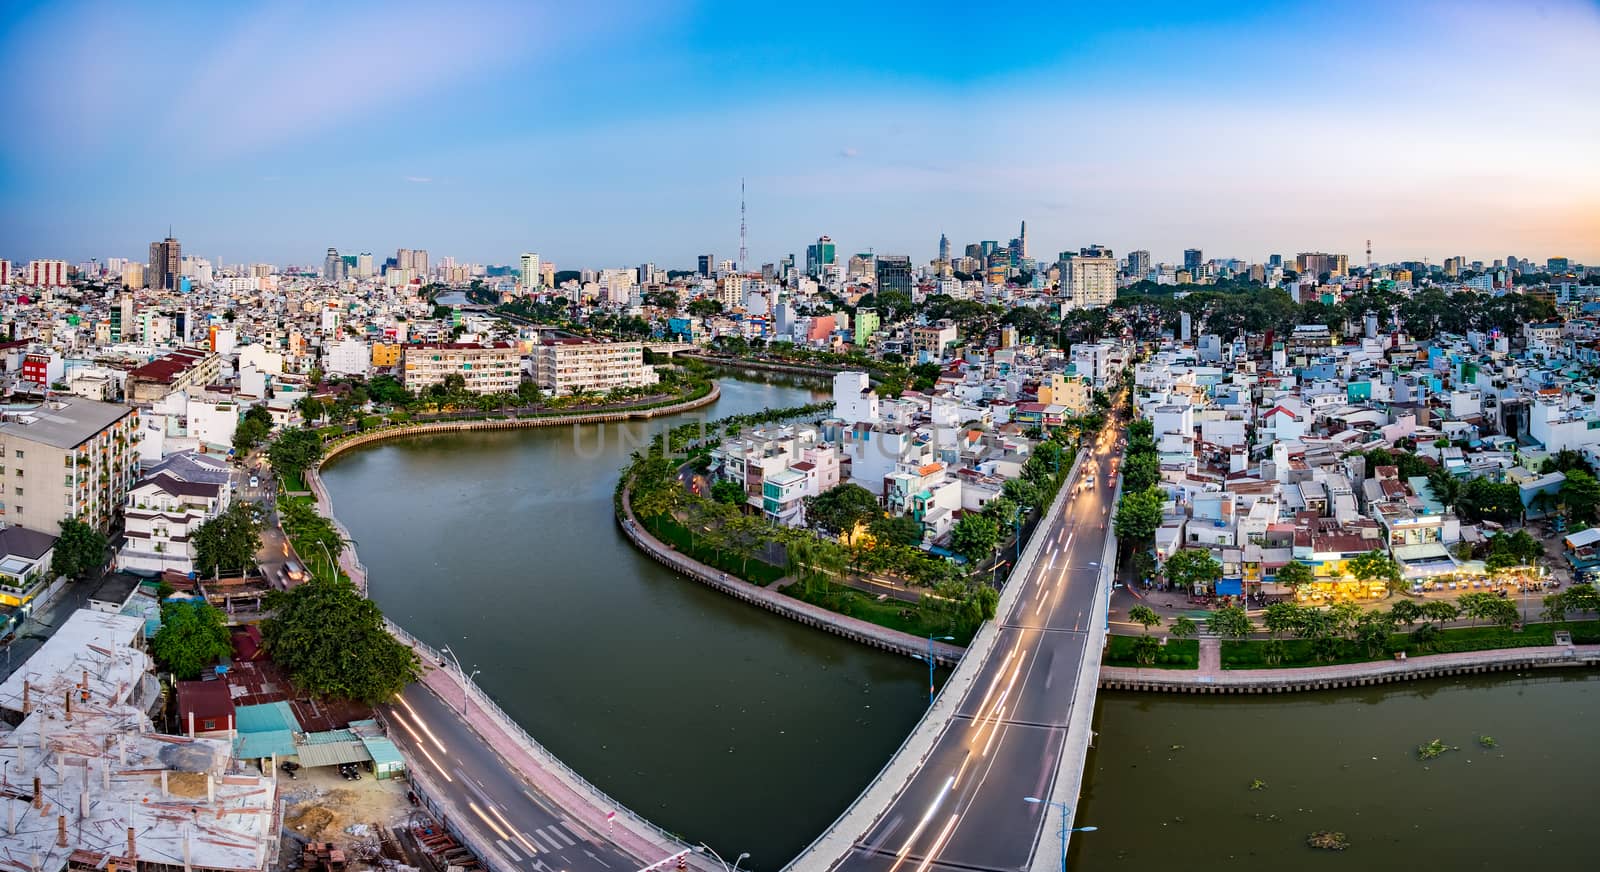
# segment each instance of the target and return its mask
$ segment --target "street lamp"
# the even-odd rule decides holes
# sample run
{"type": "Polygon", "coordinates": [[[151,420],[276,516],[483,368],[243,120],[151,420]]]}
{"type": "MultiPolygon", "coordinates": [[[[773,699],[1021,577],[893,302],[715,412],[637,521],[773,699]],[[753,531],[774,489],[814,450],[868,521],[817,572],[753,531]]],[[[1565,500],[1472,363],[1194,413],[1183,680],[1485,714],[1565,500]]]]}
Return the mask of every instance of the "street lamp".
{"type": "Polygon", "coordinates": [[[740,862],[752,855],[748,852],[744,852],[738,855],[734,863],[731,867],[726,862],[715,850],[705,843],[702,843],[693,849],[697,853],[708,853],[717,860],[724,870],[724,872],[737,872],[740,862]]]}
{"type": "Polygon", "coordinates": [[[928,638],[928,647],[926,656],[913,654],[914,659],[925,660],[929,668],[929,706],[933,704],[935,694],[934,673],[936,663],[933,653],[933,644],[934,640],[943,641],[953,641],[954,637],[949,636],[937,637],[930,634],[928,638]]]}
{"type": "Polygon", "coordinates": [[[1071,810],[1066,803],[1046,800],[1035,797],[1024,797],[1024,801],[1033,804],[1039,804],[1051,806],[1060,809],[1062,816],[1060,828],[1060,848],[1061,868],[1062,872],[1066,872],[1067,864],[1067,855],[1066,850],[1067,834],[1071,832],[1094,832],[1098,830],[1096,826],[1068,827],[1071,810]]]}

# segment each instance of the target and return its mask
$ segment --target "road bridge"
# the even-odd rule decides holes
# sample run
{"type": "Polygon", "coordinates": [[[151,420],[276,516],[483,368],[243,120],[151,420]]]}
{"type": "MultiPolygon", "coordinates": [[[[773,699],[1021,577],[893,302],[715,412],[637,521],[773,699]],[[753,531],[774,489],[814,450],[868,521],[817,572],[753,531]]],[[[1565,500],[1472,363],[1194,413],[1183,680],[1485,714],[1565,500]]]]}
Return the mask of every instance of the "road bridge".
{"type": "Polygon", "coordinates": [[[1064,822],[1062,809],[1075,806],[1089,744],[1114,553],[1110,524],[1116,494],[1113,462],[1116,434],[1109,430],[1081,456],[1018,563],[994,619],[980,633],[921,724],[855,804],[787,868],[792,872],[931,872],[1047,870],[1059,867],[1058,829],[1064,822]]]}

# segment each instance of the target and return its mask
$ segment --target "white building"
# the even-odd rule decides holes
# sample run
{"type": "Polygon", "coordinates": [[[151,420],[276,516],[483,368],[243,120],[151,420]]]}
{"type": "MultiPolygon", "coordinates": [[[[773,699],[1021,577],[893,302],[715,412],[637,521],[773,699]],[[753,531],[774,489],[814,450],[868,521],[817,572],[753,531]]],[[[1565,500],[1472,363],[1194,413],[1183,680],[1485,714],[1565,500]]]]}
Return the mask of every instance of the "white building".
{"type": "Polygon", "coordinates": [[[226,510],[232,493],[227,484],[186,481],[164,471],[142,480],[129,490],[124,511],[126,542],[116,557],[119,567],[126,570],[154,572],[169,570],[185,573],[193,571],[197,552],[192,537],[205,522],[226,510]]]}
{"type": "Polygon", "coordinates": [[[522,287],[526,290],[535,290],[543,286],[540,256],[536,253],[523,253],[520,257],[520,280],[522,287]]]}
{"type": "Polygon", "coordinates": [[[531,355],[532,380],[547,394],[564,395],[579,391],[605,393],[618,388],[648,387],[657,383],[658,376],[654,368],[643,362],[643,344],[636,342],[605,342],[581,337],[550,338],[535,346],[531,355]]]}
{"type": "Polygon", "coordinates": [[[1081,249],[1078,255],[1068,254],[1061,264],[1061,286],[1069,308],[1097,308],[1107,306],[1115,300],[1117,263],[1109,250],[1097,246],[1081,249]]]}
{"type": "Polygon", "coordinates": [[[879,396],[871,389],[869,375],[864,372],[842,372],[835,375],[833,388],[834,416],[848,424],[876,422],[879,418],[879,396]]]}
{"type": "Polygon", "coordinates": [[[328,347],[324,355],[324,371],[331,374],[367,376],[371,369],[372,351],[366,342],[352,337],[346,337],[328,347]]]}

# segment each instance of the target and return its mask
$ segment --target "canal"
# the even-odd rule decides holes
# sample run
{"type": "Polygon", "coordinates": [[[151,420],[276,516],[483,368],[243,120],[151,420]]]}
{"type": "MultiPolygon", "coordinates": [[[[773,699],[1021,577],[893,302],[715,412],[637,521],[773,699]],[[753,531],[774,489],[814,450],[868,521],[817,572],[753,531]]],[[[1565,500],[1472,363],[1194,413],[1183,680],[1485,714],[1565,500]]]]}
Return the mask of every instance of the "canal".
{"type": "Polygon", "coordinates": [[[426,642],[453,647],[481,685],[539,741],[595,784],[655,823],[694,840],[706,840],[728,857],[749,850],[758,868],[773,871],[797,853],[847,806],[905,738],[926,704],[926,670],[920,664],[788,622],[676,576],[633,549],[612,523],[612,495],[619,471],[643,434],[692,420],[805,404],[825,395],[803,380],[722,378],[718,403],[690,414],[631,424],[636,442],[624,445],[617,425],[447,434],[390,442],[344,454],[323,471],[324,480],[370,574],[370,593],[388,615],[426,642]]]}
{"type": "MultiPolygon", "coordinates": [[[[443,435],[391,442],[341,455],[323,476],[371,574],[371,593],[388,614],[426,641],[455,648],[483,686],[536,738],[602,788],[655,822],[729,855],[750,851],[759,870],[774,870],[790,859],[846,806],[899,745],[925,706],[925,673],[919,664],[806,629],[678,578],[634,551],[613,527],[610,496],[629,449],[615,428],[566,427],[443,435]]],[[[1600,674],[1558,671],[1517,678],[1455,680],[1293,696],[1215,697],[1102,693],[1078,823],[1101,828],[1073,839],[1072,868],[1238,870],[1320,867],[1497,869],[1583,861],[1600,747],[1589,737],[1600,708],[1600,674]],[[1305,835],[1324,828],[1345,832],[1353,846],[1342,855],[1308,850],[1305,835]],[[1436,737],[1459,748],[1425,764],[1416,760],[1415,747],[1436,737]]],[[[648,427],[809,402],[822,395],[800,381],[722,378],[723,397],[712,407],[648,427]]]]}

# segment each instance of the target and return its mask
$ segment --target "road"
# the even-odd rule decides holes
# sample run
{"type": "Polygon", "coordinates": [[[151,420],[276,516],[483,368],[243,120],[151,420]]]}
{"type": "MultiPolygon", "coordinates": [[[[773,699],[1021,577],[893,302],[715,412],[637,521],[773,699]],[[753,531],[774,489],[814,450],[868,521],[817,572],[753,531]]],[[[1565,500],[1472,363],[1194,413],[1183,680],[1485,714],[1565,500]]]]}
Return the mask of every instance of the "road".
{"type": "Polygon", "coordinates": [[[1027,574],[1009,582],[1024,586],[1009,612],[999,616],[999,637],[991,655],[917,773],[862,838],[832,867],[841,871],[926,872],[930,870],[1019,870],[1027,868],[1041,837],[1046,806],[1024,802],[1024,797],[1048,797],[1063,754],[1069,719],[1077,705],[1093,705],[1093,699],[1074,699],[1092,621],[1105,619],[1094,604],[1112,506],[1115,434],[1108,431],[1095,443],[1072,487],[1091,477],[1097,486],[1072,493],[1062,512],[1034,533],[1045,538],[1037,560],[1027,574]]]}
{"type": "Polygon", "coordinates": [[[426,686],[415,682],[402,693],[399,703],[381,706],[392,739],[400,746],[410,767],[422,769],[444,793],[443,799],[456,808],[455,824],[476,829],[483,844],[498,846],[501,856],[493,867],[535,870],[539,872],[632,872],[641,865],[606,842],[588,839],[582,829],[567,825],[567,816],[546,798],[537,794],[457,713],[426,686]]]}

